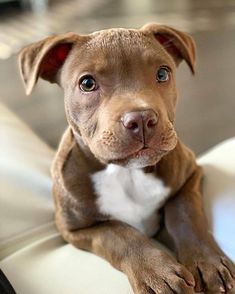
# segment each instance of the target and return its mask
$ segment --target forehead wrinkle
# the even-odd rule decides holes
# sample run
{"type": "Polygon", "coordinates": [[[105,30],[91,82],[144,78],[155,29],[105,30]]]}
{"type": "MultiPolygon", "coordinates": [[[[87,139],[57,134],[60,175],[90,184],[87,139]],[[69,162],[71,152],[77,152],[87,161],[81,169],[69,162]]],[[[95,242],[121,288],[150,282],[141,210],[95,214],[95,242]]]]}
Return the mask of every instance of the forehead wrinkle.
{"type": "MultiPolygon", "coordinates": [[[[130,61],[136,61],[135,57],[147,64],[157,63],[165,60],[166,57],[169,57],[162,46],[156,42],[149,38],[141,32],[137,30],[119,29],[111,29],[93,33],[92,37],[86,45],[88,50],[95,51],[98,57],[103,55],[103,59],[102,63],[107,59],[110,66],[118,64],[122,61],[125,66],[130,66],[130,61]]],[[[101,72],[104,72],[108,64],[104,64],[104,68],[96,69],[101,72]]]]}
{"type": "Polygon", "coordinates": [[[110,67],[109,64],[108,60],[105,58],[99,58],[98,60],[91,62],[87,64],[88,68],[95,72],[95,73],[99,75],[103,75],[109,72],[110,67]]]}
{"type": "Polygon", "coordinates": [[[128,74],[133,67],[146,65],[150,66],[156,64],[156,65],[165,64],[174,67],[174,64],[169,55],[161,45],[146,36],[141,32],[136,30],[120,29],[111,29],[92,33],[90,39],[86,44],[86,48],[85,50],[88,54],[86,59],[87,61],[87,68],[93,70],[99,75],[111,75],[114,79],[114,73],[117,75],[128,76],[128,74]]]}
{"type": "Polygon", "coordinates": [[[166,65],[170,66],[170,68],[174,69],[174,64],[173,60],[169,54],[162,48],[152,48],[147,50],[142,53],[142,58],[144,62],[144,64],[151,65],[155,64],[157,66],[162,65],[166,65]]]}
{"type": "Polygon", "coordinates": [[[111,30],[107,30],[96,32],[91,35],[92,37],[87,43],[86,45],[88,49],[96,49],[98,48],[102,50],[109,49],[125,48],[126,51],[130,51],[131,49],[136,47],[137,48],[144,47],[141,49],[147,48],[148,39],[139,31],[138,30],[120,29],[109,29],[111,30]]]}

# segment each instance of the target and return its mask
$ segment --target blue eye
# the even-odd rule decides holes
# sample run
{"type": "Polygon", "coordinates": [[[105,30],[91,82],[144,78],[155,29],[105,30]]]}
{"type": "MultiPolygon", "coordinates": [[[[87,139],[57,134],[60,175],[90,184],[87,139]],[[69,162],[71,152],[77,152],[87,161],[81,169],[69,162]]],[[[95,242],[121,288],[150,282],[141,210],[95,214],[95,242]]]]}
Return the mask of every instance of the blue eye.
{"type": "Polygon", "coordinates": [[[165,82],[169,80],[170,74],[170,72],[168,68],[164,67],[160,67],[157,72],[156,77],[157,81],[161,83],[161,82],[165,82]]]}
{"type": "Polygon", "coordinates": [[[84,92],[91,92],[96,90],[97,89],[97,85],[95,80],[91,75],[88,75],[84,76],[80,79],[79,84],[80,89],[84,92]]]}

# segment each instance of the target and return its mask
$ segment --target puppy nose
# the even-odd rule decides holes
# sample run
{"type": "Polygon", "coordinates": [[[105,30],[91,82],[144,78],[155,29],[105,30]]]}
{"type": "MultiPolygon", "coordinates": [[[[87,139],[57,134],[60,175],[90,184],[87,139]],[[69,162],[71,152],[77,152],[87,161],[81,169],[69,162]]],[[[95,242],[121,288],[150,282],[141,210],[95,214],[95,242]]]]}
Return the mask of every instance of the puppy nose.
{"type": "Polygon", "coordinates": [[[149,136],[153,132],[158,121],[158,117],[156,113],[152,110],[143,110],[145,111],[140,111],[125,113],[122,118],[122,122],[125,128],[131,133],[136,136],[143,141],[144,141],[146,136],[149,136]]]}

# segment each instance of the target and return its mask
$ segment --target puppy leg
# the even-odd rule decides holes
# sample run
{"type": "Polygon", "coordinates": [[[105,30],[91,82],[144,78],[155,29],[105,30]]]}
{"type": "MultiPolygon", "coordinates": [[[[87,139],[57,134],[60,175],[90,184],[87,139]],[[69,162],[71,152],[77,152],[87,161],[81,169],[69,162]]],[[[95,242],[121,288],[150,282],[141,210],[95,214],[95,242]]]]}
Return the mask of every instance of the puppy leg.
{"type": "Polygon", "coordinates": [[[130,283],[135,293],[140,293],[144,294],[151,293],[176,293],[193,294],[194,281],[192,276],[185,268],[164,252],[156,248],[150,239],[135,229],[121,222],[115,221],[107,221],[98,224],[92,227],[71,231],[62,229],[62,235],[64,239],[79,248],[90,251],[102,257],[108,261],[116,268],[124,272],[128,277],[130,283]]]}
{"type": "Polygon", "coordinates": [[[173,239],[175,244],[178,260],[188,268],[194,276],[196,283],[196,291],[199,292],[203,290],[207,293],[235,293],[235,269],[234,265],[224,254],[215,241],[212,235],[209,233],[206,218],[204,214],[202,203],[202,198],[200,190],[201,182],[201,170],[198,168],[175,197],[171,198],[165,207],[165,222],[167,230],[173,239]]]}

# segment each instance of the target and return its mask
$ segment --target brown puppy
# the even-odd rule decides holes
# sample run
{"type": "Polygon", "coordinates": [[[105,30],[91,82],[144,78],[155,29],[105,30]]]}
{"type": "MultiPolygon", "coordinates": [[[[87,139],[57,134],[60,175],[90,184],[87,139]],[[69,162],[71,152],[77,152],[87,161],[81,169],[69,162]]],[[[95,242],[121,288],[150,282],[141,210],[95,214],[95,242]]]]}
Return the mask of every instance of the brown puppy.
{"type": "Polygon", "coordinates": [[[93,252],[109,261],[112,265],[127,275],[135,293],[192,293],[203,290],[207,293],[234,293],[235,268],[232,262],[224,255],[208,231],[202,205],[201,192],[201,169],[196,165],[193,153],[178,140],[174,128],[174,123],[177,94],[175,82],[176,67],[183,58],[194,73],[195,61],[195,44],[190,36],[172,28],[156,24],[149,24],[138,30],[130,29],[112,29],[81,36],[73,33],[50,37],[24,48],[20,56],[20,66],[27,93],[30,93],[39,77],[58,84],[63,88],[65,95],[65,108],[69,126],[63,137],[52,168],[56,214],[56,224],[64,239],[79,248],[93,252]],[[165,227],[173,241],[179,263],[163,251],[157,249],[150,238],[158,232],[160,218],[164,221],[165,227]]]}

